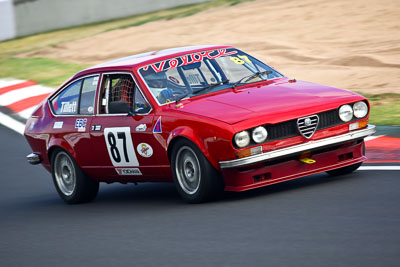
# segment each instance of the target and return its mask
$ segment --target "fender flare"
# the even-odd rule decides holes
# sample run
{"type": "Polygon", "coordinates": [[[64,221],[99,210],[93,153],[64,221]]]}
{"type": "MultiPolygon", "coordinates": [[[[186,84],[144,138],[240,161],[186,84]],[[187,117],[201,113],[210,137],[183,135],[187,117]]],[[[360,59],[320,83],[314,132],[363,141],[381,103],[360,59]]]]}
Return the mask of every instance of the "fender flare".
{"type": "Polygon", "coordinates": [[[52,136],[49,141],[47,145],[47,151],[48,159],[51,166],[51,153],[52,153],[54,149],[59,148],[63,149],[69,153],[74,159],[78,164],[75,151],[73,149],[67,141],[63,139],[52,136]]]}
{"type": "Polygon", "coordinates": [[[184,138],[195,144],[200,150],[211,164],[218,170],[219,169],[219,165],[217,161],[213,159],[209,152],[205,147],[205,145],[198,137],[195,133],[195,131],[193,128],[186,126],[180,126],[171,131],[167,139],[167,150],[169,161],[170,159],[172,150],[172,146],[173,146],[175,142],[181,138],[184,138]]]}

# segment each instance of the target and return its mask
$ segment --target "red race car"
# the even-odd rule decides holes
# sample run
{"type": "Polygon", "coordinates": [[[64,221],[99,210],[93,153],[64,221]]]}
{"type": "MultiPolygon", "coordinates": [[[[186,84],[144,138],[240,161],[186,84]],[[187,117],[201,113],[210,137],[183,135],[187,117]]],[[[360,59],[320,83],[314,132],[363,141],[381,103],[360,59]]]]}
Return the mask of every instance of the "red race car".
{"type": "Polygon", "coordinates": [[[29,163],[42,165],[52,174],[55,186],[62,199],[68,203],[79,203],[93,200],[98,192],[99,182],[174,182],[179,193],[184,200],[191,203],[208,201],[222,190],[243,191],[289,180],[325,171],[332,175],[346,174],[356,170],[366,158],[364,154],[364,138],[375,132],[375,126],[368,124],[369,104],[366,98],[353,92],[287,78],[271,67],[238,49],[231,46],[195,46],[157,51],[131,56],[98,65],[80,72],[62,85],[42,103],[27,121],[25,135],[33,151],[27,158],[29,163]]]}

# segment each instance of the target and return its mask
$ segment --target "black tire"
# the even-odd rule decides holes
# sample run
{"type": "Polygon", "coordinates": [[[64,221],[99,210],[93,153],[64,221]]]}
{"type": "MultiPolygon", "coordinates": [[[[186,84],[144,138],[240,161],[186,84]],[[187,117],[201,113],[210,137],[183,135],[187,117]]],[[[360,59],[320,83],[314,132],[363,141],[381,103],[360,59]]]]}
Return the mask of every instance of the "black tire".
{"type": "Polygon", "coordinates": [[[51,162],[53,181],[59,195],[67,204],[75,204],[89,202],[96,198],[99,187],[99,183],[85,175],[82,170],[71,156],[64,150],[59,149],[52,154],[51,162]]]}
{"type": "Polygon", "coordinates": [[[332,171],[327,171],[328,174],[332,176],[336,176],[348,174],[358,169],[362,164],[362,162],[348,166],[337,169],[331,170],[332,171]]]}
{"type": "MultiPolygon", "coordinates": [[[[359,163],[358,163],[348,166],[337,169],[331,170],[332,171],[327,171],[328,174],[332,176],[338,176],[347,174],[351,173],[359,168],[362,164],[362,162],[361,162],[359,163]]],[[[362,140],[363,144],[363,155],[365,155],[365,142],[363,141],[362,140]]]]}
{"type": "Polygon", "coordinates": [[[220,174],[210,163],[203,154],[198,147],[191,142],[185,139],[181,139],[176,143],[172,149],[171,162],[172,173],[177,190],[184,201],[191,203],[200,203],[208,201],[216,197],[223,188],[223,182],[220,174]]]}

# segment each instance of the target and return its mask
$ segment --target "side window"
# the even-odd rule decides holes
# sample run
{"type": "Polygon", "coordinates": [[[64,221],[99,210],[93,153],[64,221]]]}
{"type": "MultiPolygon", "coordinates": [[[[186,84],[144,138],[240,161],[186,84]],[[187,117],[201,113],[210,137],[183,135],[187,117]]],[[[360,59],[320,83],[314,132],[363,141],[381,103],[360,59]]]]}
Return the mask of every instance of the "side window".
{"type": "Polygon", "coordinates": [[[151,106],[143,96],[141,92],[137,86],[135,86],[135,113],[138,114],[144,114],[148,113],[151,109],[151,106]]]}
{"type": "Polygon", "coordinates": [[[81,88],[82,80],[80,80],[70,85],[65,89],[55,98],[51,101],[51,104],[53,108],[54,113],[57,115],[73,115],[77,114],[77,110],[78,106],[80,90],[81,88]]]}
{"type": "Polygon", "coordinates": [[[80,114],[85,115],[92,115],[94,111],[94,103],[95,95],[97,87],[99,76],[95,76],[84,79],[82,87],[79,109],[80,114]]]}
{"type": "Polygon", "coordinates": [[[101,87],[101,98],[99,107],[99,113],[104,114],[123,113],[127,113],[122,111],[125,105],[132,109],[133,102],[134,82],[132,78],[129,74],[105,74],[103,80],[101,87]]]}

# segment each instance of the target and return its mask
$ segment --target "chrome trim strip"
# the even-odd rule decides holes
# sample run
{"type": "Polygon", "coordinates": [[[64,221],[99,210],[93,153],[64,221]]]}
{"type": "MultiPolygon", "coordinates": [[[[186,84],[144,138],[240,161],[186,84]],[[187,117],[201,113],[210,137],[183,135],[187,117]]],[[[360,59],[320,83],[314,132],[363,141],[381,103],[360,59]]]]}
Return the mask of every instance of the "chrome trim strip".
{"type": "Polygon", "coordinates": [[[305,151],[330,145],[344,142],[366,137],[375,133],[376,129],[374,125],[368,125],[366,129],[357,130],[344,134],[337,136],[330,137],[318,140],[312,140],[308,142],[281,149],[243,158],[225,161],[220,161],[219,164],[221,169],[228,168],[238,167],[276,158],[293,154],[305,151]]]}
{"type": "Polygon", "coordinates": [[[41,160],[39,154],[33,153],[29,153],[31,154],[27,155],[27,159],[28,163],[33,164],[31,165],[35,165],[41,163],[41,160]]]}

